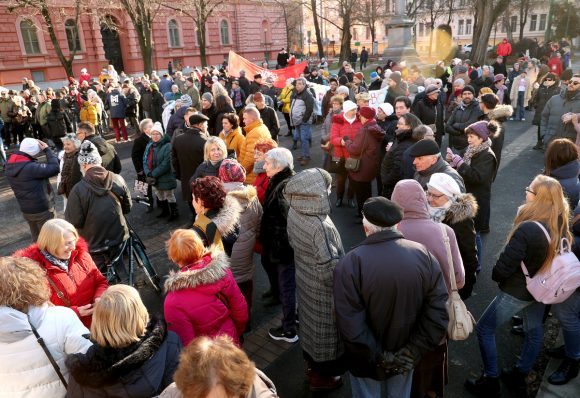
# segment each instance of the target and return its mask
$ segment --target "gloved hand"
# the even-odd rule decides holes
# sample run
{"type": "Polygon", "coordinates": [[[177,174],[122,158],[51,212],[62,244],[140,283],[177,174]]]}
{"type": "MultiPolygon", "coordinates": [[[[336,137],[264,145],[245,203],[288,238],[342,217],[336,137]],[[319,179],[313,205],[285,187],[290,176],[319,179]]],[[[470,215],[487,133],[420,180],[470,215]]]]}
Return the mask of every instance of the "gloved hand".
{"type": "Polygon", "coordinates": [[[394,356],[395,357],[394,362],[399,369],[403,369],[402,374],[411,370],[417,365],[421,358],[421,356],[417,349],[412,346],[408,345],[399,350],[394,356]]]}
{"type": "Polygon", "coordinates": [[[146,180],[147,184],[154,186],[156,183],[156,178],[148,176],[147,178],[146,176],[146,180]]]}
{"type": "Polygon", "coordinates": [[[385,352],[381,354],[377,354],[376,362],[377,364],[377,372],[380,380],[385,380],[393,376],[404,373],[403,368],[398,368],[395,362],[395,355],[390,352],[385,352]]]}
{"type": "Polygon", "coordinates": [[[456,169],[460,167],[464,162],[461,156],[456,154],[454,156],[453,154],[450,164],[451,166],[456,169]]]}

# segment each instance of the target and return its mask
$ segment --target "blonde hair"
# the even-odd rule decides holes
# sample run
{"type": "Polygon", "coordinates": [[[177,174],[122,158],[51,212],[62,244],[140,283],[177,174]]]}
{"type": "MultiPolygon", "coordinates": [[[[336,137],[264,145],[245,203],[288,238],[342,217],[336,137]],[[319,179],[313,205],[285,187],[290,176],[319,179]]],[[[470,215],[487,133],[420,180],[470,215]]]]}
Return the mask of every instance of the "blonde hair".
{"type": "Polygon", "coordinates": [[[167,253],[170,260],[176,264],[184,266],[198,261],[203,255],[205,248],[203,243],[198,234],[194,231],[190,229],[176,229],[171,235],[169,239],[166,243],[167,253]]]}
{"type": "Polygon", "coordinates": [[[23,312],[27,312],[29,306],[39,306],[49,301],[50,293],[46,274],[43,268],[36,262],[30,259],[22,257],[0,257],[0,306],[10,307],[23,312]]]}
{"type": "Polygon", "coordinates": [[[139,295],[138,291],[134,288],[127,285],[115,285],[109,287],[103,294],[100,299],[95,305],[92,319],[91,330],[91,338],[99,345],[103,347],[122,348],[140,340],[144,334],[149,320],[148,312],[139,295]]]}
{"type": "Polygon", "coordinates": [[[210,161],[210,154],[211,146],[213,145],[217,145],[221,150],[223,155],[222,160],[226,158],[227,154],[227,149],[226,145],[224,141],[218,137],[214,136],[208,138],[204,146],[204,161],[210,161]]]}
{"type": "Polygon", "coordinates": [[[535,193],[534,200],[522,205],[515,218],[513,227],[508,236],[508,242],[515,232],[524,221],[537,221],[543,223],[547,228],[550,233],[550,241],[546,257],[540,270],[543,271],[548,270],[559,248],[561,238],[567,238],[569,242],[574,242],[569,229],[569,205],[567,200],[564,195],[561,185],[556,179],[543,175],[537,175],[530,185],[530,189],[535,193]]]}
{"type": "Polygon", "coordinates": [[[215,386],[222,385],[228,397],[246,398],[252,389],[255,372],[255,365],[242,350],[235,345],[230,336],[223,335],[213,339],[205,336],[193,340],[184,350],[180,356],[179,365],[175,373],[174,378],[176,385],[183,397],[192,398],[205,398],[215,386]]]}
{"type": "Polygon", "coordinates": [[[39,250],[44,250],[53,255],[63,243],[65,240],[64,234],[68,232],[72,233],[76,240],[78,240],[79,236],[75,227],[64,219],[52,219],[44,223],[42,227],[36,242],[39,250]]]}

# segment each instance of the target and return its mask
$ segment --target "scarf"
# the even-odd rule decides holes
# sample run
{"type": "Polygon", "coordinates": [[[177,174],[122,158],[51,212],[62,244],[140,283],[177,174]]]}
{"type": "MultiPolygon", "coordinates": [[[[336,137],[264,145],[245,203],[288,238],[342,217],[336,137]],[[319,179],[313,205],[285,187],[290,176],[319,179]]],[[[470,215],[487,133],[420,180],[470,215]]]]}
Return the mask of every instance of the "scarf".
{"type": "Polygon", "coordinates": [[[259,175],[260,174],[265,173],[264,164],[265,164],[265,160],[261,161],[257,161],[254,163],[253,172],[255,175],[259,175]]]}
{"type": "Polygon", "coordinates": [[[455,199],[452,199],[447,202],[441,207],[432,207],[428,205],[428,210],[431,218],[434,222],[438,222],[441,223],[445,217],[446,214],[448,210],[452,204],[454,200],[455,199]]]}
{"type": "Polygon", "coordinates": [[[355,121],[356,119],[356,115],[352,118],[348,119],[346,115],[344,115],[344,119],[350,124],[352,125],[355,121]]]}
{"type": "Polygon", "coordinates": [[[471,160],[473,156],[481,152],[485,151],[491,147],[491,140],[488,138],[487,140],[483,142],[479,145],[474,147],[470,146],[468,146],[463,158],[463,160],[466,164],[470,165],[471,164],[471,160]]]}
{"type": "Polygon", "coordinates": [[[59,259],[51,254],[44,250],[41,250],[41,253],[46,259],[48,261],[53,265],[58,267],[66,272],[68,272],[69,262],[69,260],[65,260],[59,259]]]}
{"type": "Polygon", "coordinates": [[[72,176],[74,164],[77,160],[77,151],[70,153],[64,153],[63,166],[61,172],[61,180],[59,186],[59,194],[60,192],[60,187],[62,184],[63,193],[66,192],[66,188],[72,176]]]}
{"type": "Polygon", "coordinates": [[[151,144],[149,152],[147,154],[147,166],[150,172],[154,169],[154,163],[153,159],[154,153],[154,146],[152,145],[151,144]]]}

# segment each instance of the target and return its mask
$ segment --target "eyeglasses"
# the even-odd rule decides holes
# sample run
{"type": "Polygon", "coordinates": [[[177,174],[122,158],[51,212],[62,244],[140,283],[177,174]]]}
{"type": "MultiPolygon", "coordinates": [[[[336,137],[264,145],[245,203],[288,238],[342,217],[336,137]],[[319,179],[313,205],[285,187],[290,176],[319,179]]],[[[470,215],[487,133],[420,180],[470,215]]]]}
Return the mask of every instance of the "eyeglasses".
{"type": "Polygon", "coordinates": [[[545,81],[552,81],[554,80],[550,78],[546,78],[545,81]]]}
{"type": "Polygon", "coordinates": [[[431,192],[427,191],[425,193],[427,197],[431,197],[437,199],[442,197],[446,195],[443,194],[437,195],[431,192]]]}
{"type": "Polygon", "coordinates": [[[571,81],[567,84],[571,85],[575,85],[574,86],[580,85],[580,81],[571,81]]]}
{"type": "Polygon", "coordinates": [[[526,187],[525,190],[525,192],[527,192],[533,195],[536,195],[536,191],[535,193],[533,190],[532,191],[530,187],[526,187]]]}

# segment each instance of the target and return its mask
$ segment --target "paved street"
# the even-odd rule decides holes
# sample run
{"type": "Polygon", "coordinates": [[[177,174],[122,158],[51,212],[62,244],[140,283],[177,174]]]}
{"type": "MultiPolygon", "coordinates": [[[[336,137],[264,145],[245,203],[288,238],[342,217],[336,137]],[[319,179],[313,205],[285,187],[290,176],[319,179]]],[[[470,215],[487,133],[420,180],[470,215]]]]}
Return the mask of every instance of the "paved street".
{"type": "MultiPolygon", "coordinates": [[[[535,127],[530,126],[528,114],[527,122],[506,122],[505,127],[506,137],[501,167],[493,187],[491,233],[484,237],[484,267],[474,291],[474,296],[467,301],[469,309],[477,319],[494,296],[498,288],[491,278],[491,268],[505,241],[517,208],[524,199],[524,189],[536,174],[542,170],[542,153],[531,149],[535,141],[535,127]]],[[[304,377],[304,369],[299,344],[273,343],[267,336],[267,328],[277,324],[281,307],[263,307],[261,294],[267,288],[265,275],[256,257],[255,298],[252,319],[253,332],[247,336],[244,346],[259,368],[263,369],[275,382],[281,397],[298,397],[319,396],[309,392],[304,377]]],[[[136,204],[128,218],[144,241],[154,264],[163,275],[172,267],[165,254],[164,243],[172,230],[185,224],[188,219],[188,212],[184,202],[180,202],[181,220],[170,224],[145,213],[145,206],[136,204]]],[[[17,249],[30,243],[28,228],[21,215],[12,193],[4,177],[0,173],[0,221],[4,227],[0,230],[0,255],[8,255],[17,249]]],[[[476,339],[473,334],[466,342],[451,342],[449,348],[449,385],[447,391],[448,397],[465,397],[470,395],[463,389],[463,382],[470,372],[479,372],[480,358],[476,339]]],[[[363,239],[362,226],[355,223],[355,210],[345,207],[337,209],[333,207],[332,218],[340,231],[345,249],[349,249],[363,239]]],[[[509,334],[509,326],[505,325],[498,332],[497,341],[501,364],[505,366],[513,364],[522,339],[509,334]]],[[[123,161],[123,175],[129,186],[133,187],[134,171],[130,159],[131,142],[116,146],[123,161]]],[[[310,166],[321,165],[321,152],[318,145],[320,133],[319,127],[313,135],[312,160],[310,166]]],[[[150,292],[145,292],[144,296],[150,310],[154,312],[161,311],[161,299],[150,292]]],[[[347,384],[336,392],[321,395],[332,397],[350,397],[350,389],[347,384]]],[[[289,148],[293,141],[288,137],[281,137],[281,144],[289,148]]],[[[62,215],[62,202],[59,198],[59,210],[62,215]]],[[[295,157],[299,156],[299,151],[294,151],[295,157]]],[[[296,169],[301,170],[297,163],[296,169]]]]}

